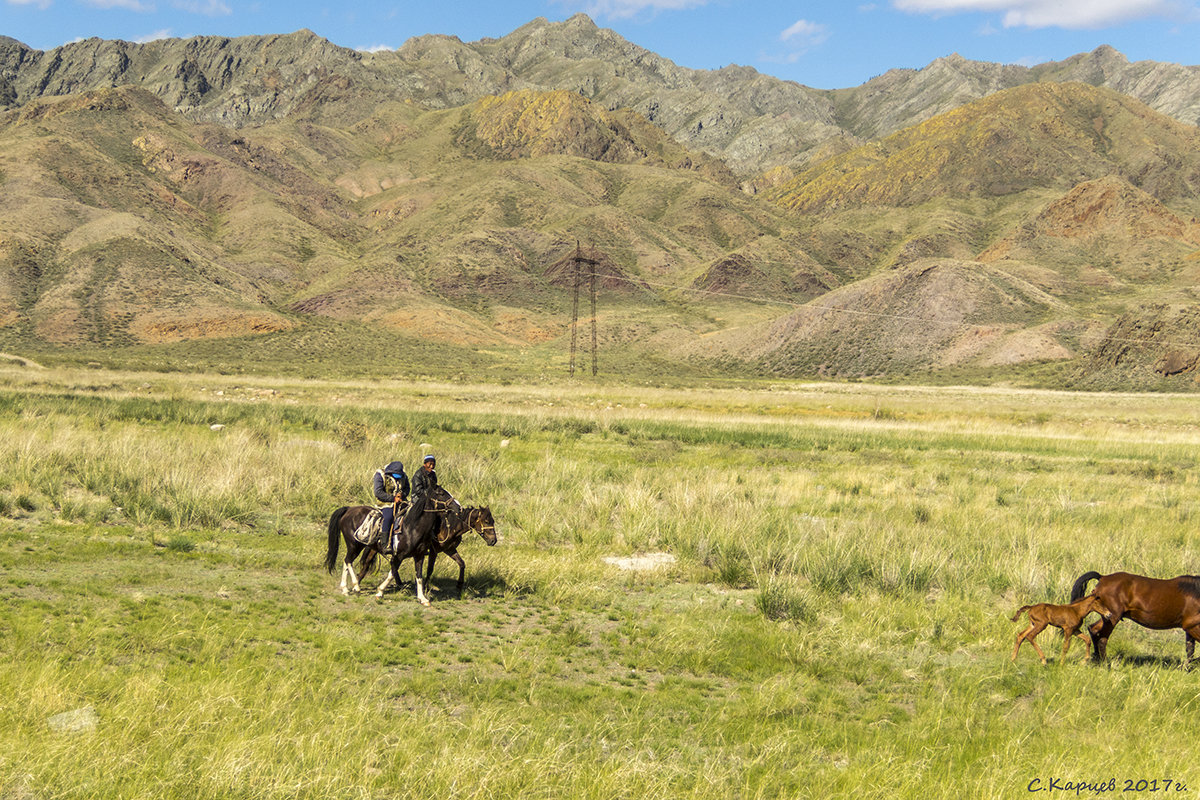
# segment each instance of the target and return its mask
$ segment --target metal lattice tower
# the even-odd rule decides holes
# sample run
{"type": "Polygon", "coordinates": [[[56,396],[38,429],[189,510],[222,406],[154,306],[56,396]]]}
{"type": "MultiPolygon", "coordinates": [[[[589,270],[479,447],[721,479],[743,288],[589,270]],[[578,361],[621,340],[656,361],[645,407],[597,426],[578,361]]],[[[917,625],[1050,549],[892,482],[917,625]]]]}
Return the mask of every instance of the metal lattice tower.
{"type": "Polygon", "coordinates": [[[591,338],[592,374],[597,376],[598,368],[597,294],[597,269],[600,263],[594,254],[594,246],[589,252],[589,256],[584,255],[579,241],[573,259],[573,294],[570,351],[569,372],[572,377],[575,373],[578,332],[578,316],[579,298],[583,275],[582,266],[588,266],[591,318],[591,338]]]}

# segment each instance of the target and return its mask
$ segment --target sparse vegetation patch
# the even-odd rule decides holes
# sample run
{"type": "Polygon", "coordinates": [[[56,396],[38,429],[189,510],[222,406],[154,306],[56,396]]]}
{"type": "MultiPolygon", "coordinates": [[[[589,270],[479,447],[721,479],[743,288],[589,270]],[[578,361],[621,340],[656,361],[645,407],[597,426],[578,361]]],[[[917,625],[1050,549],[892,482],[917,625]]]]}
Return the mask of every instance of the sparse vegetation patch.
{"type": "Polygon", "coordinates": [[[1187,712],[1195,675],[1181,669],[1182,638],[1124,625],[1110,642],[1111,669],[1010,659],[1014,609],[1031,602],[1064,602],[1073,579],[1092,568],[1168,576],[1191,570],[1197,556],[1196,426],[1190,397],[792,384],[722,390],[356,382],[45,370],[6,366],[0,409],[0,651],[8,668],[0,674],[0,786],[17,796],[388,796],[405,793],[417,769],[430,791],[471,797],[808,795],[1001,796],[1022,792],[1033,777],[1086,770],[1099,750],[1117,779],[1159,773],[1192,783],[1187,712]],[[381,599],[342,596],[322,565],[327,515],[337,506],[367,501],[371,470],[397,456],[413,461],[426,445],[437,450],[441,480],[465,503],[491,505],[501,542],[463,542],[468,577],[463,601],[454,599],[455,570],[439,563],[431,608],[417,606],[410,585],[381,599]],[[1150,747],[1135,754],[1126,747],[1130,730],[1150,747]],[[656,570],[622,569],[654,559],[656,570]]]}

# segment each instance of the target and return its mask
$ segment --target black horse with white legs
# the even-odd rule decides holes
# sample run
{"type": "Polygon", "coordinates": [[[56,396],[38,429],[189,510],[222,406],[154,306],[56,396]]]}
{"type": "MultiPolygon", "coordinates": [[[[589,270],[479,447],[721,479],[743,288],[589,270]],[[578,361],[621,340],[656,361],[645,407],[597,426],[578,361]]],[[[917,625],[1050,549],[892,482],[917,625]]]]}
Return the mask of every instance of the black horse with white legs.
{"type": "MultiPolygon", "coordinates": [[[[450,511],[461,511],[461,507],[450,494],[440,487],[436,487],[428,499],[425,511],[412,524],[401,524],[401,515],[395,517],[400,530],[393,530],[392,541],[391,568],[387,577],[377,590],[376,596],[380,597],[393,579],[399,584],[397,568],[402,559],[413,557],[417,599],[423,605],[429,605],[424,589],[422,572],[425,556],[430,553],[442,516],[450,511]]],[[[326,569],[332,574],[337,565],[340,543],[345,542],[346,552],[342,564],[341,588],[344,595],[361,591],[360,579],[368,573],[374,564],[375,557],[383,554],[384,540],[369,545],[359,541],[353,534],[375,507],[371,506],[349,506],[334,510],[328,524],[328,546],[325,562],[326,569]],[[357,571],[352,564],[361,554],[363,558],[357,571]],[[346,584],[349,577],[351,585],[346,584]]]]}
{"type": "Polygon", "coordinates": [[[461,598],[464,586],[465,570],[465,562],[457,551],[465,534],[472,530],[476,531],[488,546],[495,546],[497,539],[495,523],[489,507],[469,507],[456,511],[451,509],[444,514],[434,538],[428,560],[425,579],[427,586],[432,587],[431,580],[437,555],[443,552],[456,562],[459,568],[457,584],[457,596],[461,598]]]}

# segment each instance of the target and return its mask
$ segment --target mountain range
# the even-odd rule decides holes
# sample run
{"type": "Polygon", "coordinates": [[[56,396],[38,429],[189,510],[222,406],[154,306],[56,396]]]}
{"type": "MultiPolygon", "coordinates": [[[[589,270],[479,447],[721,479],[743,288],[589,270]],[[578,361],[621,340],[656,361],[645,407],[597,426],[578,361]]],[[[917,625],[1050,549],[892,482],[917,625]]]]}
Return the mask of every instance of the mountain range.
{"type": "Polygon", "coordinates": [[[522,374],[566,367],[567,343],[589,320],[589,275],[597,273],[596,340],[610,369],[626,372],[1038,381],[1093,388],[1195,388],[1200,341],[1194,327],[1200,260],[1200,68],[1128,60],[1110,48],[1031,68],[943,58],[920,70],[893,70],[856,88],[821,91],[736,66],[707,72],[680,67],[577,15],[559,24],[538,19],[501,38],[468,43],[446,36],[418,36],[396,51],[365,53],[339,48],[307,31],[277,36],[124,42],[91,39],[43,52],[0,36],[0,347],[64,359],[210,365],[251,357],[304,365],[456,364],[453,368],[522,374]],[[587,256],[584,286],[574,286],[575,256],[587,256]]]}

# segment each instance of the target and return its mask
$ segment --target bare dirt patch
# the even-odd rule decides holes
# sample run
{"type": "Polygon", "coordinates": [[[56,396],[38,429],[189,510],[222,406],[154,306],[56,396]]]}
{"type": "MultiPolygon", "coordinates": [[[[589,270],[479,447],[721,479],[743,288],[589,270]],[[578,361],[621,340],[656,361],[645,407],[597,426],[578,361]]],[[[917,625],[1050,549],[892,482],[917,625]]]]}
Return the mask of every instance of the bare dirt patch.
{"type": "Polygon", "coordinates": [[[428,339],[462,345],[484,345],[511,344],[515,340],[498,332],[484,328],[468,314],[444,307],[422,308],[411,307],[384,315],[379,322],[390,328],[409,331],[428,339]]]}
{"type": "Polygon", "coordinates": [[[0,352],[0,362],[13,363],[22,367],[29,367],[37,369],[45,369],[42,365],[27,358],[6,353],[0,352]]]}
{"type": "Polygon", "coordinates": [[[633,571],[645,571],[654,570],[676,564],[676,559],[672,554],[661,552],[624,557],[611,556],[602,558],[604,562],[615,566],[622,570],[633,571]]]}
{"type": "Polygon", "coordinates": [[[152,343],[176,342],[193,339],[218,338],[275,332],[292,328],[294,324],[284,318],[271,314],[226,312],[215,310],[211,312],[196,312],[190,315],[159,313],[145,315],[131,325],[131,331],[140,340],[152,343]]]}

